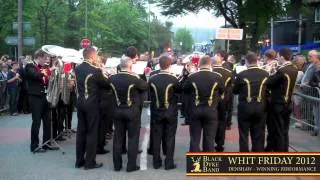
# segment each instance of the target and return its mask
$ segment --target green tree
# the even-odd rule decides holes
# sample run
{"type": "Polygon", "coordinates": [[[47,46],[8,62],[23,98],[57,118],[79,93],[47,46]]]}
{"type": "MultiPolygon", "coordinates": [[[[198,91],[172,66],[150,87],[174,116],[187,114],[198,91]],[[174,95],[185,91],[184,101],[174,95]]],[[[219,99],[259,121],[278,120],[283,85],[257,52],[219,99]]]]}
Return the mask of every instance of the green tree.
{"type": "Polygon", "coordinates": [[[223,16],[230,25],[234,28],[240,28],[244,29],[244,40],[241,42],[242,52],[247,52],[247,46],[246,35],[248,34],[253,37],[249,44],[252,49],[256,49],[257,42],[259,36],[265,32],[267,28],[266,24],[270,19],[272,17],[276,17],[283,13],[285,0],[266,0],[262,1],[250,0],[204,0],[200,1],[186,0],[181,3],[183,1],[177,0],[162,0],[158,1],[164,10],[162,13],[165,15],[173,15],[184,14],[188,12],[192,12],[197,13],[200,9],[213,10],[216,17],[217,16],[223,16]]]}
{"type": "MultiPolygon", "coordinates": [[[[149,47],[159,53],[166,47],[171,47],[172,38],[171,23],[160,23],[151,11],[150,15],[145,8],[145,0],[117,0],[113,1],[99,0],[25,0],[23,6],[24,10],[23,15],[23,19],[32,23],[32,29],[24,32],[24,36],[33,36],[36,40],[36,45],[32,47],[24,47],[25,53],[30,53],[45,44],[53,44],[76,49],[80,48],[80,40],[85,37],[85,23],[86,1],[88,6],[88,32],[87,37],[91,40],[93,45],[100,47],[107,53],[113,55],[121,55],[126,48],[132,45],[137,47],[141,53],[147,51],[149,47]],[[148,17],[152,17],[150,22],[148,17]]],[[[0,0],[0,8],[4,11],[0,11],[0,41],[4,42],[5,37],[11,35],[16,36],[17,32],[12,30],[12,23],[17,21],[17,1],[10,1],[0,0]]],[[[9,48],[5,43],[0,43],[0,53],[7,53],[9,48]]]]}
{"type": "Polygon", "coordinates": [[[191,32],[188,29],[184,28],[179,28],[175,34],[174,41],[174,46],[175,48],[180,50],[183,54],[184,53],[192,51],[192,47],[194,42],[193,39],[191,32]]]}

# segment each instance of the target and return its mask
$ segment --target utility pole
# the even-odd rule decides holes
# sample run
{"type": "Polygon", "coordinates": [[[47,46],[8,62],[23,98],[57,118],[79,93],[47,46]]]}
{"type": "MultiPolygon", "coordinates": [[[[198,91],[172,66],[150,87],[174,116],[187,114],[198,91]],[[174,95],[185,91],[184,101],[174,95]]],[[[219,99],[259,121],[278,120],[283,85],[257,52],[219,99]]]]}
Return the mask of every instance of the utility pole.
{"type": "Polygon", "coordinates": [[[86,4],[85,17],[85,38],[87,38],[87,34],[88,24],[88,7],[87,0],[86,0],[86,4]]]}
{"type": "Polygon", "coordinates": [[[18,16],[17,21],[18,25],[17,30],[18,28],[18,57],[22,56],[23,54],[23,0],[18,0],[18,16]]]}
{"type": "Polygon", "coordinates": [[[150,54],[150,48],[151,34],[151,13],[150,15],[151,11],[150,4],[149,0],[148,1],[148,7],[149,11],[148,9],[149,13],[149,22],[148,37],[148,51],[150,54]]]}
{"type": "Polygon", "coordinates": [[[271,26],[271,39],[270,37],[271,41],[271,49],[273,49],[274,45],[274,22],[272,17],[270,22],[271,26]]]}
{"type": "Polygon", "coordinates": [[[301,50],[302,36],[302,15],[300,12],[299,17],[299,27],[298,42],[298,51],[300,54],[301,50]]]}

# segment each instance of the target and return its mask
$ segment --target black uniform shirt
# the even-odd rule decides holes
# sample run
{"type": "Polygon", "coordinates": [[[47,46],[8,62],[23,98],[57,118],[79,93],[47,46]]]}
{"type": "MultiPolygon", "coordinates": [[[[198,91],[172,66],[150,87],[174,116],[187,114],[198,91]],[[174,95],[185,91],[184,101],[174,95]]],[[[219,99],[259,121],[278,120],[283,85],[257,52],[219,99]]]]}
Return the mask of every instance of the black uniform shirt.
{"type": "Polygon", "coordinates": [[[188,94],[191,94],[191,98],[192,98],[195,106],[202,105],[207,105],[216,107],[216,106],[220,100],[220,97],[224,91],[224,86],[222,80],[222,75],[211,70],[210,69],[202,68],[200,71],[190,74],[183,86],[183,90],[188,94]]]}
{"type": "Polygon", "coordinates": [[[148,86],[146,82],[143,80],[137,75],[136,74],[124,71],[120,71],[119,73],[114,75],[110,76],[111,86],[114,92],[114,93],[116,100],[117,106],[123,106],[128,107],[135,106],[139,106],[142,104],[140,96],[140,93],[147,90],[148,86]]]}
{"type": "Polygon", "coordinates": [[[268,78],[268,72],[255,66],[251,66],[246,70],[241,72],[237,75],[235,85],[233,89],[233,93],[235,94],[239,94],[239,101],[244,101],[249,102],[254,101],[261,102],[265,102],[266,84],[266,82],[268,78]]]}
{"type": "Polygon", "coordinates": [[[222,66],[214,66],[213,69],[213,71],[218,73],[222,75],[222,81],[224,85],[225,89],[225,91],[228,91],[224,93],[223,92],[222,99],[228,100],[227,98],[230,93],[233,93],[231,92],[233,80],[232,75],[232,71],[231,71],[227,69],[222,66]]]}
{"type": "Polygon", "coordinates": [[[42,79],[44,76],[45,75],[38,71],[37,70],[36,66],[39,66],[35,63],[28,63],[25,68],[26,85],[27,87],[28,94],[33,95],[40,96],[44,96],[46,95],[45,88],[46,90],[46,86],[44,83],[42,79]]]}
{"type": "Polygon", "coordinates": [[[151,98],[151,108],[154,109],[167,109],[171,106],[176,107],[177,105],[177,95],[180,91],[179,84],[177,77],[172,74],[165,71],[157,71],[159,72],[150,77],[149,83],[151,98]]]}
{"type": "Polygon", "coordinates": [[[291,99],[292,93],[294,89],[298,72],[298,71],[295,65],[294,65],[290,62],[286,62],[280,67],[274,75],[269,77],[267,84],[268,88],[270,88],[271,92],[271,103],[281,103],[279,104],[286,103],[291,103],[291,99]]]}
{"type": "Polygon", "coordinates": [[[107,76],[106,76],[102,73],[101,69],[93,65],[88,62],[84,61],[84,62],[75,68],[76,81],[77,85],[78,98],[84,100],[89,103],[91,102],[98,103],[100,98],[99,95],[100,95],[100,91],[104,89],[102,88],[109,89],[110,87],[110,81],[109,81],[107,76]]]}

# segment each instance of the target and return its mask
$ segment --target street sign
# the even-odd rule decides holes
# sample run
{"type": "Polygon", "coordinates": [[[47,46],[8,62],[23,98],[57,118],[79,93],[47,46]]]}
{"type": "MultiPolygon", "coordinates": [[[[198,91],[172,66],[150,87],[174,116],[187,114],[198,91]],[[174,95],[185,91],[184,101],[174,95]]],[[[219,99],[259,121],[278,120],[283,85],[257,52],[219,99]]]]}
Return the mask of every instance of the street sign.
{"type": "Polygon", "coordinates": [[[234,40],[242,40],[243,36],[243,29],[224,28],[218,28],[216,31],[216,39],[234,40]]]}
{"type": "MultiPolygon", "coordinates": [[[[23,30],[30,30],[31,28],[31,24],[33,23],[29,22],[23,22],[23,30]]],[[[13,30],[17,30],[18,26],[18,23],[17,22],[13,22],[12,26],[13,30]]]]}
{"type": "Polygon", "coordinates": [[[82,48],[86,48],[90,46],[91,45],[91,41],[89,39],[85,38],[81,40],[81,44],[80,42],[82,48]]]}
{"type": "MultiPolygon", "coordinates": [[[[5,43],[8,45],[17,45],[18,43],[18,37],[14,36],[7,36],[5,39],[5,43]]],[[[35,45],[35,38],[33,37],[24,37],[23,42],[24,45],[28,46],[35,45]]]]}

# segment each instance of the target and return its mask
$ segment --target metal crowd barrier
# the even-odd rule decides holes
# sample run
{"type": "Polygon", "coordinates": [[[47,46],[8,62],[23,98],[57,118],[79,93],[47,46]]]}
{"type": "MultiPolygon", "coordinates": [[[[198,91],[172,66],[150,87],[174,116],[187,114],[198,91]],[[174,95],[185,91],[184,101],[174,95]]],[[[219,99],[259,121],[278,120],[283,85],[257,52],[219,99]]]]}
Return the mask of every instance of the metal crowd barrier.
{"type": "Polygon", "coordinates": [[[292,123],[294,123],[296,128],[300,128],[302,131],[306,131],[308,133],[313,136],[320,135],[320,130],[319,132],[320,126],[320,89],[318,88],[308,86],[304,85],[296,85],[293,96],[293,109],[291,117],[292,123]]]}
{"type": "Polygon", "coordinates": [[[7,81],[5,80],[0,80],[0,113],[7,110],[8,108],[8,100],[7,85],[7,81]]]}

